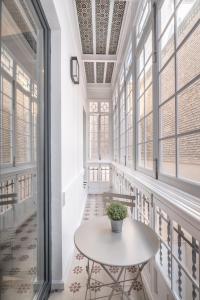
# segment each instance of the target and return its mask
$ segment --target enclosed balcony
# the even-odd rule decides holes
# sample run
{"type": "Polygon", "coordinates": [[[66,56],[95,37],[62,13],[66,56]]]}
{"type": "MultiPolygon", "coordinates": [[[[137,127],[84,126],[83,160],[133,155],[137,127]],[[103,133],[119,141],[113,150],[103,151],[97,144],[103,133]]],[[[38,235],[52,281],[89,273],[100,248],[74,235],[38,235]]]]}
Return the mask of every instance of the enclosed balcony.
{"type": "Polygon", "coordinates": [[[0,115],[0,300],[87,300],[91,299],[168,300],[200,300],[200,0],[1,0],[0,5],[1,56],[0,115]],[[126,209],[121,233],[112,232],[111,214],[108,209],[110,202],[126,209]]]}

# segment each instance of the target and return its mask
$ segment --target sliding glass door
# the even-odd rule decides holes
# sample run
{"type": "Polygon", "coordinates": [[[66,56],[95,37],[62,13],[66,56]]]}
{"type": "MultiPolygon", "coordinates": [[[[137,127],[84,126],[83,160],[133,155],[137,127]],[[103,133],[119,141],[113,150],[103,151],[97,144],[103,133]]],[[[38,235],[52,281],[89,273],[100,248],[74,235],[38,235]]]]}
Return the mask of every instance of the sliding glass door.
{"type": "Polygon", "coordinates": [[[25,0],[2,0],[1,5],[0,25],[1,35],[1,51],[0,102],[0,300],[24,300],[44,298],[44,294],[49,288],[49,252],[48,241],[49,215],[48,211],[49,203],[49,190],[48,185],[49,171],[48,139],[47,141],[48,115],[47,105],[49,101],[47,91],[48,78],[47,73],[47,28],[37,1],[25,0]]]}

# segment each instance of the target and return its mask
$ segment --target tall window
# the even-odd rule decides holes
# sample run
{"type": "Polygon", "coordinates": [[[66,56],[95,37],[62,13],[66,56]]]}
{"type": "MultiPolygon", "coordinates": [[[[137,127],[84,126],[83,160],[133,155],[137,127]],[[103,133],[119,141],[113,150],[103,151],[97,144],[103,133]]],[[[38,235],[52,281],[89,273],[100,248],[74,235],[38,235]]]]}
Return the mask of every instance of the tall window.
{"type": "Polygon", "coordinates": [[[125,115],[125,104],[124,89],[123,89],[120,95],[119,101],[120,109],[120,163],[124,165],[126,164],[126,132],[125,115]]]}
{"type": "Polygon", "coordinates": [[[2,141],[0,156],[0,163],[5,166],[11,166],[21,164],[30,163],[36,160],[36,140],[37,130],[36,126],[37,118],[37,85],[32,82],[31,78],[24,69],[24,68],[17,63],[4,45],[2,45],[1,54],[1,100],[0,111],[1,115],[0,128],[0,134],[2,141]]]}
{"type": "Polygon", "coordinates": [[[128,49],[127,58],[126,56],[125,65],[125,76],[129,73],[132,63],[132,43],[131,43],[128,49]]]}
{"type": "Polygon", "coordinates": [[[13,90],[11,82],[9,80],[2,76],[1,79],[1,95],[0,100],[1,98],[0,109],[0,117],[1,115],[0,122],[0,131],[1,141],[0,141],[2,145],[1,147],[0,158],[0,163],[6,165],[11,165],[13,161],[13,126],[12,122],[13,112],[13,103],[12,99],[13,95],[13,90]]]}
{"type": "Polygon", "coordinates": [[[0,270],[0,299],[20,299],[19,292],[20,287],[26,287],[25,300],[38,299],[50,289],[49,242],[49,209],[50,195],[49,191],[50,181],[49,167],[50,155],[50,136],[48,120],[50,104],[48,97],[48,89],[49,51],[48,26],[38,5],[33,1],[25,1],[21,0],[13,1],[5,0],[0,2],[0,49],[0,150],[0,270]],[[12,265],[17,272],[8,272],[12,265]],[[7,256],[12,259],[12,264],[8,262],[7,256]],[[19,234],[28,236],[20,238],[19,244],[19,234]],[[9,275],[9,280],[1,280],[9,275]],[[20,254],[20,249],[23,249],[23,255],[20,254]],[[27,241],[33,243],[28,246],[27,241]],[[22,257],[17,259],[18,254],[22,257]],[[32,230],[27,231],[28,227],[32,230]]]}
{"type": "Polygon", "coordinates": [[[147,39],[143,45],[137,60],[137,161],[138,167],[141,167],[151,171],[153,170],[153,110],[152,87],[152,32],[150,32],[147,39]]]}
{"type": "Polygon", "coordinates": [[[141,1],[141,5],[142,4],[140,8],[140,12],[138,17],[136,29],[136,39],[137,45],[140,40],[143,34],[144,30],[146,24],[151,11],[151,1],[149,0],[143,0],[145,1],[141,1]]]}
{"type": "Polygon", "coordinates": [[[115,95],[113,99],[113,145],[114,157],[114,161],[118,161],[119,159],[119,122],[118,99],[118,95],[116,92],[115,95]]]}
{"type": "Polygon", "coordinates": [[[126,82],[126,165],[130,167],[134,166],[133,165],[133,93],[132,86],[133,88],[132,74],[126,82]]]}
{"type": "Polygon", "coordinates": [[[91,101],[89,105],[89,159],[92,160],[105,160],[109,158],[110,158],[110,103],[107,101],[91,101]]]}
{"type": "Polygon", "coordinates": [[[159,10],[159,35],[158,39],[159,47],[159,81],[160,85],[159,102],[159,118],[160,122],[159,137],[160,173],[170,176],[184,179],[194,182],[200,182],[200,91],[200,55],[200,25],[199,21],[200,17],[200,2],[196,0],[169,1],[165,0],[159,10]]]}

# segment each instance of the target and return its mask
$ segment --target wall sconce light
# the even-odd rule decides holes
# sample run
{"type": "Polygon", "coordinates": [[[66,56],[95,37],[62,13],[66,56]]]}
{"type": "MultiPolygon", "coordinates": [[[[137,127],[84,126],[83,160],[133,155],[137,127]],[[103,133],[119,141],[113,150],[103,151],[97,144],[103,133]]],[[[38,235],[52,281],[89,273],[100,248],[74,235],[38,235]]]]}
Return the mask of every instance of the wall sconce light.
{"type": "Polygon", "coordinates": [[[70,71],[72,82],[75,84],[79,84],[79,65],[77,57],[71,57],[70,64],[70,71]]]}

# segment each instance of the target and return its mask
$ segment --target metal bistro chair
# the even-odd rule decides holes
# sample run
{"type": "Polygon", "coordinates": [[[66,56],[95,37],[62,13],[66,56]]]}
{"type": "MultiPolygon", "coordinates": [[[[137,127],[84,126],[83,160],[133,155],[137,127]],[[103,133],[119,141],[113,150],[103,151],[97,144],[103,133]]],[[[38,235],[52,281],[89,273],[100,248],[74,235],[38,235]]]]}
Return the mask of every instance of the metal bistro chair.
{"type": "Polygon", "coordinates": [[[103,200],[105,208],[105,211],[107,206],[107,205],[111,203],[120,203],[130,208],[131,218],[133,215],[133,209],[135,206],[134,200],[135,202],[135,196],[133,195],[128,195],[113,193],[103,193],[103,200]]]}

